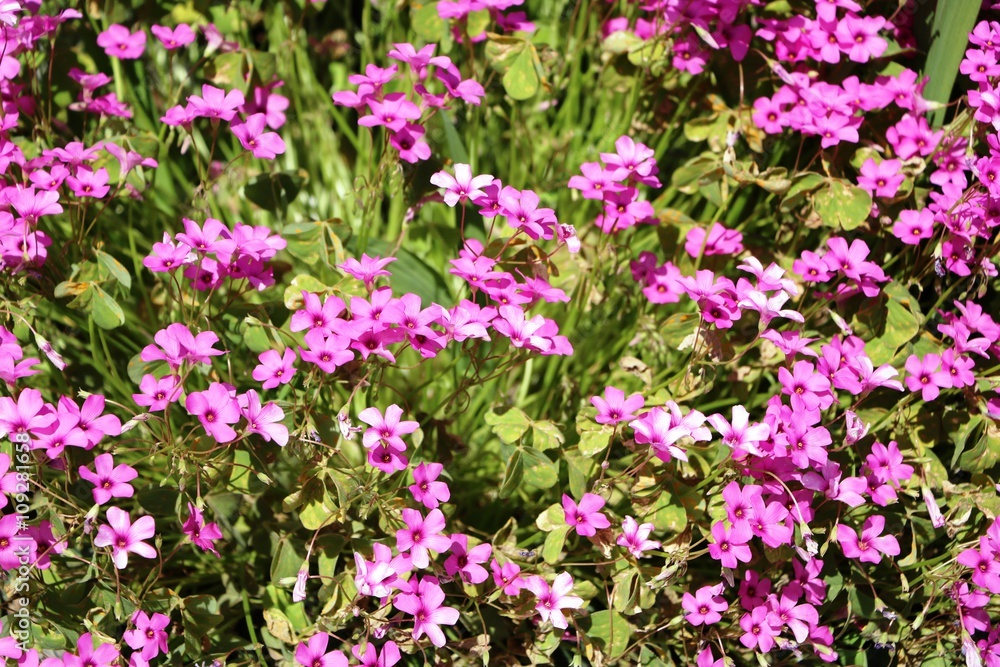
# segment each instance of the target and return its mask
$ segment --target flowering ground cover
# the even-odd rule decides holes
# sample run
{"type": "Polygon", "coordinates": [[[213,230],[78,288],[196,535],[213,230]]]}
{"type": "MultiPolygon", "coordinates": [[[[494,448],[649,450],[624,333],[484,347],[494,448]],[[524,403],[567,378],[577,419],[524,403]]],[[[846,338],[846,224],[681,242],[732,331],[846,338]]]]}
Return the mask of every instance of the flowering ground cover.
{"type": "Polygon", "coordinates": [[[740,0],[422,0],[84,3],[0,0],[0,569],[4,570],[0,658],[25,667],[188,665],[698,665],[1000,665],[1000,444],[1000,240],[1000,7],[975,2],[740,0]]]}

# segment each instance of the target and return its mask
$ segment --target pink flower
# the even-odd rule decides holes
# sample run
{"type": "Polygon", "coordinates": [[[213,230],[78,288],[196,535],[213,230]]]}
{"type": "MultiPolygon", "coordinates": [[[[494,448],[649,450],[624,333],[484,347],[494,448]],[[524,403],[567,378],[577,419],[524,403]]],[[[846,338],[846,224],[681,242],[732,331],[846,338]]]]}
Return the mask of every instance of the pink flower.
{"type": "Polygon", "coordinates": [[[390,548],[376,541],[373,545],[373,561],[368,563],[358,552],[354,553],[356,568],[355,585],[361,595],[379,598],[385,598],[391,594],[392,590],[406,584],[398,577],[412,569],[412,561],[402,554],[393,557],[390,548]]]}
{"type": "Polygon", "coordinates": [[[440,625],[454,625],[459,619],[459,610],[441,605],[445,600],[445,594],[434,577],[426,576],[419,580],[415,579],[410,585],[411,592],[398,594],[393,601],[394,607],[414,617],[413,639],[416,640],[426,634],[434,646],[441,647],[447,642],[440,625]]]}
{"type": "Polygon", "coordinates": [[[381,647],[381,653],[370,641],[366,646],[363,654],[360,645],[356,645],[352,648],[352,652],[356,659],[360,661],[362,667],[391,667],[400,661],[401,655],[398,647],[394,641],[388,641],[381,647]]]}
{"type": "Polygon", "coordinates": [[[913,466],[903,463],[903,456],[898,447],[896,441],[890,441],[888,447],[877,442],[872,445],[872,451],[866,458],[866,463],[879,482],[892,484],[896,486],[912,477],[914,470],[913,466]]]}
{"type": "Polygon", "coordinates": [[[384,446],[402,452],[407,448],[401,436],[416,431],[419,427],[419,423],[415,421],[400,421],[403,411],[398,405],[392,404],[387,408],[384,416],[378,409],[373,407],[363,410],[358,416],[359,420],[371,426],[363,433],[363,440],[364,446],[370,449],[380,443],[384,446]]]}
{"type": "Polygon", "coordinates": [[[640,525],[632,516],[626,516],[622,524],[622,534],[617,537],[616,544],[626,548],[635,558],[642,558],[644,551],[652,549],[659,549],[661,545],[660,541],[649,540],[648,538],[655,526],[651,523],[644,523],[640,525]]]}
{"type": "Polygon", "coordinates": [[[768,653],[775,644],[774,638],[780,634],[780,629],[776,629],[770,625],[769,609],[762,605],[753,609],[753,611],[742,616],[740,622],[740,626],[745,632],[740,638],[741,643],[748,649],[756,648],[759,652],[768,653]]]}
{"type": "Polygon", "coordinates": [[[938,354],[927,353],[922,360],[915,355],[910,355],[906,362],[905,367],[908,374],[906,384],[909,389],[914,392],[920,391],[924,401],[933,401],[939,394],[941,388],[951,388],[951,379],[949,374],[941,369],[941,358],[938,354]]]}
{"type": "Polygon", "coordinates": [[[626,399],[623,391],[611,386],[606,386],[603,399],[597,396],[592,397],[590,401],[598,411],[594,421],[600,424],[616,424],[629,420],[635,419],[635,412],[644,406],[644,397],[638,393],[634,393],[626,399]]]}
{"type": "Polygon", "coordinates": [[[615,171],[605,170],[598,162],[588,162],[581,164],[582,175],[574,175],[569,179],[567,187],[580,190],[586,199],[603,200],[605,192],[615,192],[622,188],[615,180],[615,171]]]}
{"type": "Polygon", "coordinates": [[[173,29],[160,25],[153,25],[150,30],[154,35],[163,45],[168,50],[174,50],[188,45],[195,41],[195,35],[188,24],[179,24],[173,29]]]}
{"type": "Polygon", "coordinates": [[[249,115],[244,122],[237,124],[231,124],[231,129],[246,150],[250,151],[254,157],[265,159],[274,159],[278,155],[283,154],[286,149],[285,143],[277,133],[265,131],[267,126],[265,114],[261,113],[249,115]]]}
{"type": "Polygon", "coordinates": [[[140,393],[131,395],[136,404],[148,408],[151,413],[164,410],[166,406],[178,400],[181,394],[182,388],[179,383],[179,378],[171,374],[158,380],[151,374],[145,374],[140,383],[140,393]]]}
{"type": "Polygon", "coordinates": [[[415,568],[426,568],[430,564],[429,555],[431,551],[438,553],[446,552],[451,547],[451,540],[440,532],[447,526],[443,513],[437,509],[431,510],[425,519],[416,509],[404,508],[402,512],[403,519],[407,527],[396,532],[397,548],[400,552],[409,551],[415,568]]]}
{"type": "Polygon", "coordinates": [[[259,355],[258,359],[261,363],[252,371],[252,377],[257,381],[262,383],[262,389],[271,389],[291,381],[296,371],[294,364],[296,360],[296,353],[290,348],[286,348],[281,356],[276,350],[267,350],[259,355]]]}
{"type": "Polygon", "coordinates": [[[687,612],[685,618],[694,626],[715,624],[722,619],[721,613],[728,610],[729,605],[721,595],[725,585],[721,583],[714,586],[704,586],[697,590],[693,596],[690,592],[685,592],[682,599],[682,606],[687,612]]]}
{"type": "Polygon", "coordinates": [[[885,524],[885,518],[879,515],[872,515],[865,521],[860,539],[855,530],[843,524],[837,524],[837,539],[846,558],[855,558],[861,561],[876,564],[880,562],[883,553],[890,556],[900,555],[900,548],[896,538],[891,535],[881,535],[885,524]]]}
{"type": "Polygon", "coordinates": [[[693,227],[686,236],[685,251],[693,258],[700,257],[704,246],[704,256],[719,255],[736,255],[742,252],[744,248],[742,243],[743,235],[739,231],[728,229],[716,221],[707,233],[703,227],[693,227]]]}
{"type": "Polygon", "coordinates": [[[230,121],[235,117],[238,108],[246,102],[243,93],[236,89],[227,92],[208,84],[203,84],[201,97],[192,95],[187,98],[190,110],[195,116],[230,121]]]}
{"type": "Polygon", "coordinates": [[[594,536],[598,530],[610,527],[610,522],[605,515],[599,512],[606,502],[603,497],[589,493],[585,493],[578,506],[569,495],[563,494],[562,499],[562,505],[564,510],[566,524],[574,528],[579,536],[594,536]]]}
{"type": "Polygon", "coordinates": [[[372,289],[375,279],[381,276],[391,276],[390,272],[383,269],[389,264],[396,261],[396,257],[391,257],[381,258],[380,256],[370,257],[364,253],[360,261],[354,258],[349,258],[342,264],[338,265],[338,267],[357,279],[362,280],[369,291],[372,289]]]}
{"type": "Polygon", "coordinates": [[[345,311],[346,306],[343,300],[335,296],[329,296],[321,303],[318,295],[302,291],[304,307],[293,313],[289,329],[293,332],[309,329],[316,330],[328,335],[333,333],[340,314],[345,311]]]}
{"type": "Polygon", "coordinates": [[[357,123],[362,126],[369,127],[384,126],[395,133],[405,128],[407,120],[418,120],[421,115],[420,109],[406,98],[405,93],[390,93],[385,96],[381,102],[368,97],[365,101],[371,111],[370,115],[362,116],[357,123]]]}
{"type": "Polygon", "coordinates": [[[210,364],[210,357],[224,355],[225,351],[214,349],[214,344],[220,340],[213,331],[199,332],[196,336],[184,324],[174,323],[159,331],[154,337],[155,345],[148,345],[142,351],[140,356],[141,360],[147,362],[164,360],[174,369],[178,369],[183,362],[210,364]]]}
{"type": "Polygon", "coordinates": [[[236,399],[223,384],[215,382],[210,385],[209,390],[188,394],[185,405],[190,414],[198,417],[207,432],[220,443],[230,442],[236,438],[236,432],[230,425],[238,422],[241,416],[239,404],[236,399]]]}
{"type": "Polygon", "coordinates": [[[583,600],[579,597],[570,595],[574,585],[572,577],[568,572],[563,572],[556,577],[551,586],[540,577],[536,575],[529,578],[526,586],[537,598],[535,610],[541,615],[543,621],[550,621],[553,627],[564,630],[568,627],[568,623],[562,612],[563,609],[580,609],[583,605],[583,600]]]}
{"type": "Polygon", "coordinates": [[[37,433],[53,424],[57,418],[56,413],[43,410],[46,404],[42,399],[40,391],[34,389],[24,389],[19,394],[16,402],[10,397],[0,397],[0,435],[8,437],[13,434],[34,434],[37,438],[37,433]]]}
{"type": "Polygon", "coordinates": [[[308,349],[300,349],[300,356],[303,361],[314,364],[326,373],[334,373],[338,367],[348,363],[354,359],[354,352],[348,349],[351,344],[350,338],[336,334],[327,335],[322,330],[312,329],[304,337],[308,349]]]}
{"type": "Polygon", "coordinates": [[[337,650],[326,652],[330,636],[326,633],[321,632],[314,635],[306,642],[300,643],[296,649],[295,656],[298,663],[304,667],[348,667],[348,659],[342,651],[337,650]]]}
{"type": "Polygon", "coordinates": [[[128,563],[128,553],[134,553],[142,557],[151,559],[156,557],[156,549],[143,541],[153,537],[155,533],[155,520],[150,516],[142,516],[133,523],[128,513],[116,507],[109,507],[107,511],[108,524],[99,527],[97,536],[94,540],[94,547],[111,547],[113,561],[117,569],[124,569],[128,563]]]}
{"type": "Polygon", "coordinates": [[[493,175],[486,174],[473,177],[470,166],[466,164],[454,164],[455,177],[445,171],[439,171],[431,176],[430,182],[438,187],[445,188],[444,200],[447,205],[453,207],[457,204],[472,199],[477,199],[484,196],[482,188],[493,183],[493,175]]]}
{"type": "Polygon", "coordinates": [[[100,33],[97,39],[97,44],[104,49],[107,55],[121,59],[138,59],[144,52],[146,41],[146,35],[141,29],[132,34],[125,26],[118,24],[113,24],[106,30],[100,33]]]}
{"type": "Polygon", "coordinates": [[[480,544],[470,549],[468,547],[468,536],[464,534],[452,534],[451,553],[444,563],[445,570],[449,576],[454,577],[457,573],[463,582],[474,585],[481,583],[488,578],[489,574],[481,564],[488,561],[492,553],[492,547],[489,543],[480,544]]]}
{"type": "Polygon", "coordinates": [[[211,552],[218,558],[220,555],[213,545],[214,541],[221,539],[222,535],[220,528],[216,523],[205,524],[202,511],[189,501],[188,505],[189,515],[181,530],[187,535],[191,542],[203,550],[211,552]]]}
{"type": "Polygon", "coordinates": [[[111,190],[107,184],[109,179],[108,172],[103,168],[99,169],[95,172],[83,167],[77,169],[75,176],[71,176],[66,179],[66,183],[70,188],[73,194],[78,197],[102,198],[111,190]]]}
{"type": "Polygon", "coordinates": [[[166,654],[168,650],[168,636],[166,629],[170,622],[169,616],[159,613],[154,613],[151,617],[141,610],[136,610],[131,619],[134,629],[125,632],[122,638],[133,650],[140,651],[144,660],[151,660],[161,653],[166,654]]]}
{"type": "Polygon", "coordinates": [[[849,14],[838,22],[835,34],[842,51],[848,54],[848,58],[854,62],[864,63],[871,59],[880,57],[885,51],[888,45],[885,39],[877,36],[878,32],[885,26],[886,21],[884,17],[878,16],[871,16],[861,17],[849,14]]]}
{"type": "Polygon", "coordinates": [[[905,179],[905,175],[900,172],[901,164],[899,160],[891,159],[878,162],[873,158],[869,158],[861,167],[858,179],[858,185],[873,195],[878,197],[891,198],[895,196],[900,186],[905,179]]]}
{"type": "Polygon", "coordinates": [[[494,582],[498,588],[502,590],[505,595],[516,596],[526,585],[525,581],[520,575],[520,567],[515,563],[510,561],[502,565],[495,559],[491,561],[491,569],[493,573],[494,582]]]}
{"type": "Polygon", "coordinates": [[[735,453],[749,453],[759,456],[763,454],[756,445],[765,440],[770,436],[770,427],[765,423],[749,424],[749,412],[741,405],[736,405],[733,409],[732,423],[728,422],[724,417],[718,414],[708,416],[707,420],[723,438],[723,443],[732,448],[735,453]]]}
{"type": "Polygon", "coordinates": [[[718,521],[713,524],[711,531],[714,542],[709,544],[708,548],[710,557],[720,562],[723,567],[733,569],[738,567],[738,562],[749,562],[751,558],[751,551],[747,543],[749,536],[744,539],[742,535],[738,535],[735,529],[731,532],[726,529],[723,521],[718,521]]]}
{"type": "MultiPolygon", "coordinates": [[[[90,632],[80,635],[77,641],[77,656],[66,652],[63,656],[61,664],[65,667],[110,667],[119,660],[120,653],[114,644],[101,642],[95,649],[94,640],[90,632]]],[[[50,659],[46,659],[42,664],[46,666],[50,659]]]]}
{"type": "Polygon", "coordinates": [[[95,502],[100,505],[109,501],[112,497],[121,498],[132,497],[135,489],[128,483],[139,475],[134,468],[125,464],[120,464],[114,468],[113,454],[105,453],[96,457],[94,463],[96,473],[84,466],[79,467],[79,476],[96,486],[92,491],[95,502]]]}
{"type": "Polygon", "coordinates": [[[281,422],[284,418],[284,412],[276,403],[272,402],[262,405],[258,393],[253,390],[249,390],[244,394],[239,396],[238,401],[243,417],[248,421],[246,433],[255,433],[261,435],[268,442],[273,441],[280,446],[284,447],[288,441],[288,429],[281,422]]]}
{"type": "Polygon", "coordinates": [[[440,503],[448,502],[450,498],[450,491],[446,482],[436,481],[443,469],[443,465],[439,463],[422,463],[413,470],[414,484],[410,486],[409,490],[413,496],[415,501],[420,503],[429,509],[436,509],[440,503]]]}

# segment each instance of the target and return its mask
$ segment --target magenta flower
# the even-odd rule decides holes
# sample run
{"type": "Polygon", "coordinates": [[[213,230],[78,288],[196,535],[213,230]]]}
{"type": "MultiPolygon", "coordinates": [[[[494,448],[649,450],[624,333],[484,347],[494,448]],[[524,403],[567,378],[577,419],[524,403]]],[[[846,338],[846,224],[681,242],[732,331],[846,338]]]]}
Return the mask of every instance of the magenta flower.
{"type": "Polygon", "coordinates": [[[370,98],[364,99],[371,111],[370,115],[363,116],[358,120],[359,125],[367,127],[384,126],[395,133],[403,130],[409,120],[418,120],[421,116],[420,109],[406,98],[405,93],[389,93],[380,101],[370,98]]]}
{"type": "Polygon", "coordinates": [[[396,261],[396,257],[391,257],[381,258],[380,256],[370,257],[364,253],[360,261],[354,258],[349,258],[343,263],[338,265],[338,267],[357,279],[362,280],[369,291],[372,289],[375,279],[380,276],[391,276],[390,272],[383,269],[389,264],[396,261]]]}
{"type": "Polygon", "coordinates": [[[655,526],[651,523],[644,523],[640,525],[632,516],[626,516],[622,525],[622,534],[617,537],[616,544],[626,548],[635,558],[642,558],[644,551],[652,549],[659,549],[661,545],[660,541],[649,540],[648,538],[655,526]]]}
{"type": "Polygon", "coordinates": [[[458,609],[441,606],[445,599],[445,594],[434,577],[427,576],[410,583],[411,593],[400,593],[393,599],[393,606],[414,617],[413,639],[416,640],[425,635],[429,638],[434,646],[441,647],[447,642],[440,625],[454,625],[460,617],[458,609]]]}
{"type": "Polygon", "coordinates": [[[885,523],[885,517],[878,515],[874,515],[865,520],[860,538],[855,530],[843,524],[837,524],[837,541],[841,546],[845,557],[858,559],[862,562],[879,563],[883,553],[890,556],[900,555],[900,547],[895,537],[891,535],[882,535],[885,523]]]}
{"type": "Polygon", "coordinates": [[[275,350],[267,350],[259,355],[258,359],[261,363],[252,371],[252,376],[256,381],[262,382],[262,389],[271,389],[283,384],[289,383],[296,372],[294,365],[296,354],[291,348],[286,348],[282,356],[275,350]]]}
{"type": "Polygon", "coordinates": [[[290,331],[295,332],[305,330],[318,330],[323,334],[334,334],[334,327],[340,315],[346,308],[344,301],[337,296],[329,296],[321,303],[318,295],[302,291],[304,307],[293,313],[290,324],[290,331]]]}
{"type": "Polygon", "coordinates": [[[541,615],[543,621],[550,621],[553,627],[564,630],[568,628],[568,623],[562,612],[563,609],[580,609],[583,605],[583,600],[579,597],[570,595],[574,584],[572,577],[568,572],[563,572],[556,577],[551,586],[543,579],[537,575],[530,577],[527,581],[526,586],[537,598],[535,610],[541,615]]]}
{"type": "Polygon", "coordinates": [[[100,33],[97,39],[97,44],[104,49],[107,55],[113,57],[121,59],[137,59],[141,57],[144,51],[146,42],[146,35],[141,29],[131,34],[128,28],[119,24],[113,24],[106,30],[100,33]]]}
{"type": "Polygon", "coordinates": [[[204,83],[201,97],[192,95],[187,98],[189,108],[196,117],[201,117],[231,121],[235,116],[239,107],[246,103],[243,93],[236,89],[228,92],[204,83]]]}
{"type": "Polygon", "coordinates": [[[737,453],[748,453],[760,456],[763,454],[756,445],[770,437],[770,426],[766,423],[749,424],[749,412],[741,405],[736,405],[733,409],[732,423],[728,422],[722,415],[717,414],[708,416],[707,420],[723,438],[723,443],[729,446],[737,453]]]}
{"type": "Polygon", "coordinates": [[[240,408],[236,399],[223,384],[214,381],[207,391],[189,393],[184,404],[190,414],[198,417],[207,432],[220,443],[230,442],[236,438],[236,431],[229,425],[239,422],[241,415],[240,408]]]}
{"type": "MultiPolygon", "coordinates": [[[[77,655],[66,653],[62,656],[62,666],[67,667],[110,667],[118,661],[120,653],[113,643],[100,643],[95,649],[93,636],[89,632],[79,636],[77,643],[77,655]]],[[[50,659],[46,659],[42,664],[48,664],[50,659]]]]}
{"type": "Polygon", "coordinates": [[[13,434],[36,434],[56,422],[57,416],[54,412],[43,410],[46,405],[37,389],[24,389],[19,394],[16,402],[10,397],[0,397],[0,435],[8,437],[13,434]]]}
{"type": "Polygon", "coordinates": [[[194,544],[203,550],[211,552],[218,558],[220,554],[215,548],[213,542],[222,538],[221,530],[216,523],[205,523],[202,512],[194,504],[188,502],[189,517],[182,527],[182,530],[194,544]]]}
{"type": "Polygon", "coordinates": [[[128,483],[139,475],[134,468],[125,464],[120,464],[114,467],[113,455],[109,453],[105,453],[96,457],[94,463],[95,473],[83,465],[79,467],[79,476],[96,486],[92,491],[95,502],[100,505],[109,501],[112,497],[121,498],[132,497],[135,489],[128,483]]]}
{"type": "Polygon", "coordinates": [[[898,486],[901,482],[911,478],[914,471],[913,466],[903,463],[903,456],[898,447],[896,441],[890,441],[888,447],[877,442],[872,445],[872,451],[866,458],[866,462],[878,481],[898,486]]]}
{"type": "Polygon", "coordinates": [[[355,355],[349,348],[351,341],[348,337],[335,334],[328,335],[318,329],[312,329],[305,336],[305,343],[309,349],[300,349],[300,356],[303,361],[314,364],[326,373],[333,373],[339,367],[353,360],[355,355]]]}
{"type": "Polygon", "coordinates": [[[415,421],[400,421],[403,411],[399,406],[392,404],[387,408],[384,416],[378,409],[373,407],[363,410],[358,416],[359,420],[371,426],[363,434],[363,445],[370,449],[380,443],[384,446],[402,453],[407,447],[400,436],[411,433],[419,429],[419,423],[415,421]]]}
{"type": "Polygon", "coordinates": [[[780,629],[773,628],[770,622],[769,609],[763,605],[755,608],[750,613],[746,613],[741,617],[740,626],[745,632],[740,638],[741,643],[748,649],[754,648],[763,653],[768,653],[775,644],[775,639],[780,633],[780,629]]]}
{"type": "Polygon", "coordinates": [[[103,168],[97,170],[96,172],[86,168],[81,167],[77,169],[75,176],[70,176],[66,179],[66,183],[70,188],[73,194],[78,197],[102,198],[111,190],[107,184],[109,180],[108,172],[103,168]]]}
{"type": "Polygon", "coordinates": [[[407,456],[402,452],[392,448],[383,444],[380,444],[368,450],[368,454],[367,459],[369,464],[388,475],[406,469],[409,463],[407,456]]]}
{"type": "Polygon", "coordinates": [[[412,562],[403,554],[393,557],[390,548],[376,541],[373,545],[373,561],[368,563],[358,552],[354,553],[356,568],[355,585],[361,595],[379,598],[385,598],[390,595],[392,591],[403,583],[399,576],[411,570],[412,562]]]}
{"type": "Polygon", "coordinates": [[[793,538],[792,529],[784,522],[789,513],[787,509],[780,503],[775,501],[765,504],[762,496],[755,496],[752,501],[752,511],[753,517],[750,522],[750,527],[754,535],[758,537],[768,546],[772,548],[777,548],[784,544],[790,544],[793,538]]]}
{"type": "Polygon", "coordinates": [[[112,559],[117,569],[124,569],[128,563],[128,553],[134,553],[142,557],[151,559],[156,557],[156,549],[143,541],[153,537],[155,533],[155,520],[150,516],[142,516],[133,523],[128,513],[116,507],[109,507],[107,511],[108,524],[99,527],[97,536],[94,540],[94,547],[112,547],[112,559]]]}
{"type": "Polygon", "coordinates": [[[281,422],[284,418],[284,412],[276,403],[272,402],[262,405],[258,393],[253,390],[249,390],[237,398],[243,417],[248,421],[246,433],[255,433],[262,436],[266,442],[273,441],[280,446],[285,446],[288,441],[288,429],[281,422]]]}
{"type": "Polygon", "coordinates": [[[140,393],[131,395],[136,404],[148,408],[151,413],[164,410],[166,406],[178,400],[181,394],[182,388],[179,383],[179,378],[171,374],[158,380],[151,374],[145,374],[140,383],[140,393]]]}
{"type": "Polygon", "coordinates": [[[527,348],[543,352],[551,346],[551,342],[537,334],[545,325],[545,319],[539,314],[527,320],[523,309],[517,306],[500,306],[499,315],[492,323],[495,330],[510,340],[512,346],[516,348],[527,348]]]}
{"type": "Polygon", "coordinates": [[[431,510],[425,519],[416,509],[404,508],[401,513],[407,528],[398,530],[396,534],[398,551],[403,552],[409,551],[414,567],[422,569],[428,567],[430,561],[429,552],[441,553],[447,551],[451,545],[451,540],[440,532],[445,528],[446,524],[443,513],[438,509],[431,510]]]}
{"type": "Polygon", "coordinates": [[[490,564],[493,575],[494,582],[498,588],[502,590],[505,595],[517,596],[522,589],[526,587],[526,581],[520,575],[521,569],[516,563],[509,561],[501,565],[495,558],[490,564]]]}
{"type": "Polygon", "coordinates": [[[439,463],[420,463],[413,471],[414,484],[408,487],[415,501],[420,503],[429,509],[436,509],[440,503],[448,502],[450,498],[450,490],[447,484],[441,481],[436,481],[443,469],[443,465],[439,463]]]}
{"type": "Polygon", "coordinates": [[[165,360],[172,369],[176,369],[186,361],[194,363],[211,364],[210,357],[224,355],[225,351],[214,349],[214,344],[220,340],[213,331],[199,332],[196,336],[184,324],[174,323],[154,335],[155,344],[148,345],[142,351],[140,356],[141,360],[147,362],[165,360]]]}
{"type": "Polygon", "coordinates": [[[480,544],[470,549],[468,547],[468,536],[464,534],[452,534],[451,553],[444,563],[445,570],[449,576],[454,577],[457,573],[463,582],[475,585],[484,582],[490,575],[481,564],[488,561],[492,553],[492,547],[489,543],[480,544]]]}
{"type": "Polygon", "coordinates": [[[644,397],[639,393],[634,393],[626,399],[623,391],[611,386],[606,386],[603,398],[595,396],[590,399],[591,404],[597,409],[596,422],[602,424],[617,424],[623,421],[635,419],[635,412],[644,406],[644,397]]]}
{"type": "Polygon", "coordinates": [[[580,169],[583,175],[575,175],[570,178],[567,185],[568,188],[580,190],[584,198],[595,200],[603,200],[605,192],[615,192],[621,189],[615,178],[615,170],[609,171],[605,169],[597,162],[582,163],[580,169]]]}
{"type": "Polygon", "coordinates": [[[173,29],[160,25],[153,25],[150,29],[153,34],[163,45],[168,50],[174,50],[188,45],[194,42],[196,38],[189,25],[185,24],[179,24],[173,29]]]}
{"type": "Polygon", "coordinates": [[[747,543],[749,536],[744,539],[735,529],[731,532],[726,529],[723,521],[718,521],[713,524],[711,531],[714,542],[709,544],[708,548],[710,557],[719,561],[723,567],[733,569],[738,567],[738,562],[749,562],[751,558],[751,551],[747,543]]]}
{"type": "Polygon", "coordinates": [[[150,616],[143,611],[137,609],[131,619],[134,629],[125,632],[121,638],[134,650],[141,651],[141,655],[144,660],[151,660],[161,653],[166,654],[168,650],[168,636],[166,629],[170,622],[169,616],[159,613],[155,613],[150,616]]]}
{"type": "Polygon", "coordinates": [[[248,116],[244,122],[237,124],[231,124],[231,129],[246,150],[250,151],[254,157],[265,159],[274,159],[278,155],[283,154],[286,149],[285,143],[277,133],[266,131],[266,116],[262,112],[248,116]]]}
{"type": "Polygon", "coordinates": [[[563,494],[562,499],[562,506],[564,510],[566,524],[574,528],[580,536],[594,536],[598,530],[610,527],[610,522],[605,515],[599,512],[606,502],[604,498],[595,494],[585,493],[578,506],[569,495],[563,494]]]}
{"type": "Polygon", "coordinates": [[[330,637],[327,633],[320,632],[314,635],[306,642],[300,643],[296,649],[295,656],[298,663],[304,667],[348,667],[348,659],[342,651],[337,650],[326,652],[330,637]]]}
{"type": "Polygon", "coordinates": [[[370,641],[365,648],[363,653],[359,644],[352,647],[352,652],[356,659],[359,660],[362,667],[392,667],[401,660],[401,655],[398,647],[394,641],[387,641],[382,647],[380,652],[370,641]]]}
{"type": "Polygon", "coordinates": [[[473,177],[470,166],[466,164],[454,164],[455,177],[445,171],[440,171],[432,175],[430,180],[432,184],[445,189],[444,200],[447,205],[451,207],[471,199],[477,199],[486,195],[481,188],[491,184],[494,180],[492,175],[486,174],[473,177]]]}
{"type": "Polygon", "coordinates": [[[905,366],[908,376],[905,381],[908,388],[914,392],[920,391],[923,401],[932,401],[938,397],[941,388],[950,388],[951,384],[950,374],[941,369],[941,358],[938,354],[928,353],[921,359],[915,355],[910,355],[906,362],[905,366]]]}
{"type": "Polygon", "coordinates": [[[900,186],[905,179],[905,175],[900,173],[901,161],[894,159],[885,160],[877,163],[874,158],[869,158],[861,167],[858,179],[858,185],[873,195],[878,197],[891,198],[895,196],[900,186]]]}
{"type": "Polygon", "coordinates": [[[715,624],[722,619],[721,613],[727,611],[729,606],[721,594],[725,585],[721,583],[714,586],[704,586],[697,590],[693,596],[690,592],[685,592],[682,598],[682,606],[687,613],[685,618],[694,626],[715,624]]]}
{"type": "Polygon", "coordinates": [[[861,17],[849,14],[838,22],[835,34],[840,47],[847,54],[849,59],[854,62],[862,63],[881,56],[887,48],[888,44],[886,40],[878,36],[878,32],[885,26],[886,21],[884,17],[878,16],[871,16],[861,17]]]}
{"type": "Polygon", "coordinates": [[[25,534],[24,521],[18,514],[6,514],[0,520],[0,569],[5,571],[16,570],[21,563],[23,549],[27,548],[29,553],[34,553],[36,549],[35,545],[29,536],[25,534]]]}

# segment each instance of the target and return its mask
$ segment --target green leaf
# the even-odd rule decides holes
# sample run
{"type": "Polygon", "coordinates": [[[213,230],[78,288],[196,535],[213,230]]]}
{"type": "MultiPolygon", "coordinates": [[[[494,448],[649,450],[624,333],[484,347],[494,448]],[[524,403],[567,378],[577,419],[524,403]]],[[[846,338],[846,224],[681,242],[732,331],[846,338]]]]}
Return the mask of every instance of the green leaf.
{"type": "Polygon", "coordinates": [[[535,52],[531,46],[527,45],[513,61],[510,67],[503,76],[502,81],[507,94],[515,100],[521,101],[531,99],[538,92],[539,84],[538,74],[535,68],[535,52]]]}
{"type": "Polygon", "coordinates": [[[485,55],[491,66],[502,74],[507,72],[514,62],[527,48],[527,41],[521,37],[500,35],[488,32],[488,39],[485,49],[485,55]]]}
{"type": "Polygon", "coordinates": [[[270,582],[278,583],[281,579],[296,576],[305,559],[300,545],[296,545],[286,537],[279,541],[273,555],[270,570],[270,582]]]}
{"type": "Polygon", "coordinates": [[[564,442],[564,436],[556,424],[548,420],[544,421],[531,421],[532,441],[532,446],[539,451],[544,451],[559,448],[564,442]]]}
{"type": "Polygon", "coordinates": [[[123,325],[125,321],[125,317],[124,312],[119,304],[98,285],[92,284],[88,290],[92,292],[91,311],[91,315],[97,325],[103,329],[110,330],[123,325]]]}
{"type": "Polygon", "coordinates": [[[559,559],[567,536],[571,526],[564,524],[549,532],[546,536],[541,553],[544,562],[551,564],[555,564],[559,559]]]}
{"type": "MultiPolygon", "coordinates": [[[[922,93],[924,99],[945,104],[950,101],[956,77],[968,43],[968,34],[973,28],[981,7],[978,3],[961,0],[941,0],[933,5],[933,19],[929,34],[921,30],[917,31],[919,46],[927,49],[927,55],[922,75],[931,77],[922,93]]],[[[931,119],[934,126],[939,126],[945,118],[945,109],[941,108],[932,113],[931,119]]]]}
{"type": "Polygon", "coordinates": [[[122,264],[110,255],[100,250],[94,250],[99,263],[107,269],[111,274],[127,291],[131,289],[131,276],[122,264]]]}
{"type": "Polygon", "coordinates": [[[448,28],[447,22],[439,16],[436,0],[428,2],[411,2],[411,26],[416,34],[426,42],[436,43],[441,41],[447,32],[448,28]]]}
{"type": "Polygon", "coordinates": [[[258,472],[257,459],[244,449],[238,448],[234,453],[233,463],[230,474],[230,484],[236,489],[244,493],[256,494],[261,492],[268,487],[258,476],[258,472]]]}
{"type": "Polygon", "coordinates": [[[283,212],[297,196],[304,182],[303,176],[288,171],[268,174],[261,174],[250,179],[243,189],[244,194],[247,199],[263,209],[273,212],[283,212]]]}
{"type": "Polygon", "coordinates": [[[567,525],[564,511],[560,503],[555,503],[551,505],[536,518],[535,524],[538,529],[544,532],[548,532],[554,530],[560,526],[567,525]]]}
{"type": "Polygon", "coordinates": [[[523,436],[531,425],[531,421],[524,412],[517,408],[511,408],[500,416],[491,410],[484,417],[487,424],[491,426],[493,432],[503,442],[507,444],[516,444],[523,436]]]}
{"type": "Polygon", "coordinates": [[[506,468],[505,475],[498,494],[499,498],[505,499],[511,496],[516,490],[520,484],[523,478],[523,458],[521,450],[517,449],[508,461],[506,468]]]}
{"type": "Polygon", "coordinates": [[[587,634],[603,651],[607,660],[615,660],[620,657],[628,647],[631,633],[631,627],[623,615],[615,611],[609,610],[602,610],[592,614],[587,619],[581,619],[580,624],[587,634]]]}
{"type": "Polygon", "coordinates": [[[539,489],[547,489],[555,487],[559,480],[559,472],[558,463],[554,463],[543,453],[530,447],[526,447],[521,450],[524,461],[524,483],[539,489]]]}
{"type": "Polygon", "coordinates": [[[806,202],[807,195],[822,186],[825,180],[820,174],[810,172],[806,172],[798,175],[794,178],[791,185],[784,195],[779,206],[779,210],[783,213],[788,213],[794,210],[806,202]]]}
{"type": "Polygon", "coordinates": [[[866,191],[843,180],[830,179],[825,187],[816,192],[813,196],[814,209],[826,226],[848,230],[855,229],[868,219],[871,212],[872,198],[866,191]]]}

